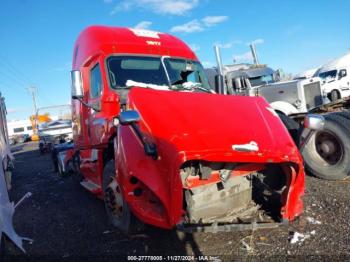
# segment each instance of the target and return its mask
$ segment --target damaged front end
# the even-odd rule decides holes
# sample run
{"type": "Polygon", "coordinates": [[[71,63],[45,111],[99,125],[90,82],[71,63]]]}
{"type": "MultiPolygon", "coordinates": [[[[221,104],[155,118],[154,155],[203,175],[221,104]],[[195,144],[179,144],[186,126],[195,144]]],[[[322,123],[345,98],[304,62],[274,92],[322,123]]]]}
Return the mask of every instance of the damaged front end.
{"type": "Polygon", "coordinates": [[[182,166],[180,170],[180,174],[183,186],[183,207],[184,213],[182,223],[177,225],[178,229],[188,232],[201,232],[234,231],[263,228],[272,228],[287,224],[288,220],[292,220],[296,216],[301,213],[302,207],[302,203],[300,199],[300,192],[295,192],[294,187],[298,178],[299,167],[293,163],[264,164],[258,163],[230,163],[199,161],[187,161],[182,166]],[[297,194],[298,201],[293,203],[294,207],[292,211],[289,201],[294,198],[292,194],[297,194]]]}
{"type": "Polygon", "coordinates": [[[147,90],[134,88],[129,93],[129,108],[138,111],[140,115],[139,129],[157,149],[157,157],[150,157],[142,144],[133,131],[127,127],[120,128],[118,132],[117,171],[119,182],[123,187],[125,198],[132,212],[143,222],[165,228],[172,228],[176,226],[180,229],[188,232],[199,231],[226,231],[276,227],[287,223],[301,214],[303,207],[301,198],[304,193],[304,171],[301,157],[295,144],[283,124],[264,99],[257,97],[228,96],[147,90]],[[218,114],[216,110],[208,110],[208,105],[220,105],[223,112],[236,112],[229,115],[225,113],[218,114]],[[134,185],[129,182],[133,175],[139,182],[134,185]],[[138,194],[137,187],[150,194],[138,194]],[[157,110],[149,106],[150,102],[158,105],[157,110]]]}

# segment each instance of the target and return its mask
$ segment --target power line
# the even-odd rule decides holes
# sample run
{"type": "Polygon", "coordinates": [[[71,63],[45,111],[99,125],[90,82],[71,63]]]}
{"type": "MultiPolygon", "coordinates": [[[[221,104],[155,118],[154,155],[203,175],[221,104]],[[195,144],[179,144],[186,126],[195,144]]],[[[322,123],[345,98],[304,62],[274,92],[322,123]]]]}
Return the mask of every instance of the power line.
{"type": "MultiPolygon", "coordinates": [[[[33,90],[34,91],[29,91],[32,95],[32,99],[36,100],[35,101],[35,106],[37,106],[38,88],[35,87],[34,90],[32,87],[28,88],[25,88],[25,86],[29,86],[35,83],[34,82],[33,80],[26,75],[20,70],[16,67],[5,57],[1,54],[0,55],[0,63],[5,66],[3,68],[8,70],[6,72],[2,70],[2,75],[6,77],[11,80],[11,84],[13,80],[14,81],[18,84],[24,88],[29,90],[33,90]],[[33,93],[34,95],[35,93],[34,98],[33,97],[33,93]]],[[[41,92],[48,101],[52,102],[49,96],[48,97],[42,89],[41,92]]]]}
{"type": "Polygon", "coordinates": [[[29,84],[30,83],[24,82],[21,80],[12,75],[7,72],[3,71],[0,71],[0,76],[4,76],[3,77],[8,79],[11,82],[15,82],[21,86],[28,86],[29,84]]]}
{"type": "Polygon", "coordinates": [[[47,95],[46,91],[43,90],[45,89],[39,88],[37,90],[37,94],[39,98],[39,90],[40,92],[40,96],[41,98],[43,94],[45,100],[47,101],[45,102],[48,102],[52,104],[54,104],[51,99],[51,97],[47,95]]]}
{"type": "Polygon", "coordinates": [[[0,87],[6,88],[7,89],[11,91],[13,90],[11,89],[15,89],[23,93],[24,89],[23,84],[19,84],[14,82],[15,81],[11,81],[5,78],[1,79],[0,80],[0,87]]]}
{"type": "Polygon", "coordinates": [[[21,79],[25,81],[23,82],[33,83],[31,84],[35,83],[26,75],[17,68],[5,57],[1,54],[0,55],[0,62],[7,67],[7,69],[13,73],[14,74],[18,76],[16,77],[23,78],[21,79]]]}

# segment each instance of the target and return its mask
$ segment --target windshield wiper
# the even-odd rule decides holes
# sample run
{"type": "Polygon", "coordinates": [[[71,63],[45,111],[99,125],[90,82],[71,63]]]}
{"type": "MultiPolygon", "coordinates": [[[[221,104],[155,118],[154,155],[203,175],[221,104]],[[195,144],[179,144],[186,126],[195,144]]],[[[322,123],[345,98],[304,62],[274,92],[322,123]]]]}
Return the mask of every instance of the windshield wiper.
{"type": "Polygon", "coordinates": [[[186,82],[178,85],[173,85],[171,86],[171,90],[179,91],[183,90],[194,91],[196,89],[209,93],[216,93],[213,90],[206,88],[201,85],[201,83],[186,82]]]}
{"type": "Polygon", "coordinates": [[[195,86],[192,88],[197,89],[204,91],[208,93],[212,93],[215,94],[216,92],[208,88],[206,88],[202,86],[195,86]]]}

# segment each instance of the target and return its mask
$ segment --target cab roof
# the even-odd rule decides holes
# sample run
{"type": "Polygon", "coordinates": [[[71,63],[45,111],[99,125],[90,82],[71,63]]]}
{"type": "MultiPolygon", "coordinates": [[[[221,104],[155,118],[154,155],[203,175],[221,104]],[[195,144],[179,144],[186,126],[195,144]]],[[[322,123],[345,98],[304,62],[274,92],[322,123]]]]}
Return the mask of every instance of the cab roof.
{"type": "Polygon", "coordinates": [[[318,74],[332,70],[337,70],[349,67],[350,65],[350,53],[347,53],[341,57],[331,61],[327,63],[320,67],[321,68],[317,71],[317,75],[318,74]]]}
{"type": "Polygon", "coordinates": [[[76,69],[87,64],[91,58],[101,55],[118,54],[131,54],[150,55],[165,56],[180,57],[193,60],[198,60],[193,51],[181,40],[171,35],[164,33],[146,30],[118,27],[96,26],[90,26],[81,32],[75,44],[73,56],[73,69],[76,69]]]}

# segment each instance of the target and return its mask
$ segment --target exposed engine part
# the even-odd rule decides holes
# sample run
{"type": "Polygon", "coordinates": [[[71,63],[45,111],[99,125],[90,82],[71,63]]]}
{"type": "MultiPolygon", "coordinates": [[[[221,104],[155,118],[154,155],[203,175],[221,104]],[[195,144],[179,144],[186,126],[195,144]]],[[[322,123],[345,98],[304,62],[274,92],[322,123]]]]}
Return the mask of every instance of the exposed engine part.
{"type": "Polygon", "coordinates": [[[199,175],[201,179],[205,180],[209,179],[213,171],[218,171],[224,168],[225,165],[231,165],[219,162],[196,161],[189,161],[181,168],[180,173],[181,179],[184,186],[186,183],[185,181],[188,176],[195,176],[199,175]]]}
{"type": "Polygon", "coordinates": [[[219,172],[221,181],[224,182],[226,182],[230,177],[232,173],[232,171],[236,165],[237,164],[229,163],[225,165],[224,169],[221,169],[219,172]]]}
{"type": "Polygon", "coordinates": [[[232,221],[236,217],[237,213],[242,212],[246,209],[253,206],[252,203],[252,187],[251,182],[247,177],[241,176],[233,177],[227,180],[224,187],[220,181],[220,183],[194,188],[189,190],[185,190],[185,195],[187,206],[188,217],[191,223],[211,223],[215,221],[227,221],[228,215],[232,217],[232,221]]]}
{"type": "Polygon", "coordinates": [[[276,164],[268,164],[260,170],[252,171],[244,175],[239,175],[242,170],[247,170],[242,164],[232,163],[216,163],[193,161],[184,165],[180,172],[184,187],[184,209],[188,212],[185,218],[186,224],[239,223],[266,222],[281,221],[282,196],[284,191],[288,189],[286,175],[280,165],[276,164]],[[200,169],[200,165],[205,166],[207,172],[211,170],[208,182],[202,177],[203,174],[200,169]],[[194,181],[190,176],[197,176],[194,181]]]}

